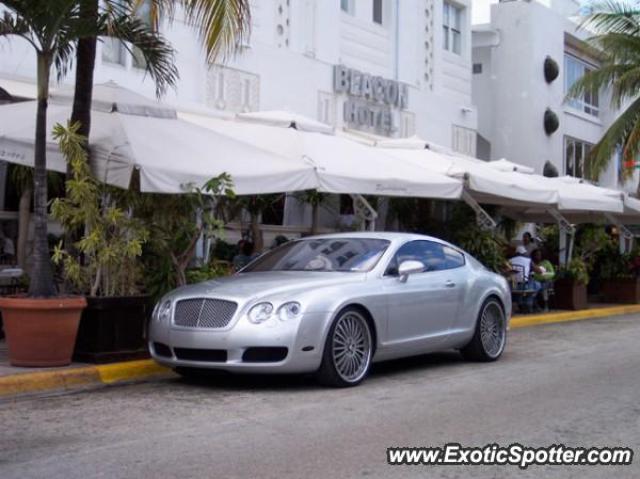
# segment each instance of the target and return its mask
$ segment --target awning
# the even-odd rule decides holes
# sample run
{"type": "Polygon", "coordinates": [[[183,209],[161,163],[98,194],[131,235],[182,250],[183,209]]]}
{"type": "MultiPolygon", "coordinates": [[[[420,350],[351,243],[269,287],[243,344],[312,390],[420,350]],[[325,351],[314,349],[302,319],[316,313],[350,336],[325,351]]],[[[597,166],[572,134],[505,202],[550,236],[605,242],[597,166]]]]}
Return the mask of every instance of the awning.
{"type": "Polygon", "coordinates": [[[554,187],[538,183],[533,175],[514,172],[507,173],[490,167],[486,162],[457,154],[449,154],[445,151],[435,152],[426,147],[427,143],[423,142],[420,149],[420,142],[414,138],[408,143],[404,140],[398,140],[401,145],[412,146],[408,148],[401,148],[392,144],[393,140],[379,143],[385,147],[378,147],[395,157],[432,171],[465,181],[465,186],[478,202],[505,206],[538,204],[539,205],[550,205],[558,202],[558,193],[554,187]]]}
{"type": "Polygon", "coordinates": [[[297,116],[283,119],[280,112],[276,112],[274,121],[268,121],[270,112],[263,112],[255,122],[245,114],[242,121],[228,120],[184,113],[179,113],[180,117],[214,131],[289,159],[293,163],[303,162],[316,168],[319,184],[318,190],[323,192],[365,194],[384,196],[419,197],[446,199],[460,199],[462,191],[462,181],[423,168],[410,162],[398,160],[380,149],[371,148],[338,135],[322,133],[312,124],[316,121],[297,116]],[[309,131],[302,131],[296,127],[301,122],[305,122],[309,131]]]}
{"type": "MultiPolygon", "coordinates": [[[[129,186],[133,169],[140,170],[140,191],[164,193],[182,193],[190,185],[202,187],[206,181],[222,173],[228,173],[233,179],[235,192],[240,195],[271,193],[312,189],[319,185],[313,166],[301,162],[293,163],[271,152],[179,119],[173,109],[111,83],[94,86],[94,99],[92,107],[92,126],[90,142],[92,153],[92,167],[97,178],[106,183],[125,188],[129,186]]],[[[33,148],[35,132],[36,101],[0,105],[0,159],[33,167],[33,148]]],[[[49,169],[62,172],[66,170],[66,164],[51,136],[51,129],[55,123],[66,124],[71,112],[71,96],[69,90],[52,93],[48,113],[48,125],[47,164],[49,169]]]]}

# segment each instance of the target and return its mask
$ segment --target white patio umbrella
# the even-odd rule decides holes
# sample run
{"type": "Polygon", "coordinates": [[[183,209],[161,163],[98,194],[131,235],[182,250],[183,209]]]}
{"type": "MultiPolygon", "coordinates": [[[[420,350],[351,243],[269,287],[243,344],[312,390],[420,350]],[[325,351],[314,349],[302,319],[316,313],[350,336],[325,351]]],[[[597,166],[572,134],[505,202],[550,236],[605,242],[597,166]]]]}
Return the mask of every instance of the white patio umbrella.
{"type": "MultiPolygon", "coordinates": [[[[625,194],[619,191],[603,188],[573,177],[566,176],[550,178],[537,175],[531,175],[540,183],[558,189],[558,203],[556,207],[565,219],[574,224],[587,223],[609,223],[609,214],[619,218],[626,223],[640,219],[640,202],[632,198],[625,199],[625,194]]],[[[520,207],[513,207],[505,210],[506,214],[516,219],[534,222],[545,222],[554,221],[547,208],[542,208],[535,205],[520,207]]]]}
{"type": "Polygon", "coordinates": [[[558,193],[555,187],[537,182],[533,175],[520,173],[514,171],[506,172],[490,167],[487,162],[460,154],[451,152],[415,137],[407,139],[378,141],[376,145],[391,155],[429,170],[464,180],[468,190],[478,202],[505,206],[548,205],[555,205],[558,200],[558,193]]]}
{"type": "Polygon", "coordinates": [[[180,117],[244,142],[249,142],[263,149],[288,158],[294,163],[302,162],[315,166],[320,186],[318,190],[331,193],[369,194],[384,196],[420,197],[447,199],[459,199],[462,192],[461,181],[395,158],[381,150],[369,147],[337,135],[322,133],[327,128],[318,128],[315,121],[296,115],[286,118],[286,112],[277,111],[242,116],[242,121],[227,120],[182,113],[180,117]],[[307,131],[298,129],[299,124],[306,124],[307,131]]]}
{"type": "Polygon", "coordinates": [[[262,111],[237,114],[237,118],[242,121],[246,121],[254,123],[261,123],[266,125],[284,127],[292,127],[302,131],[318,132],[325,133],[333,133],[334,129],[329,125],[315,120],[302,115],[284,110],[272,110],[268,111],[262,111]]]}
{"type": "MultiPolygon", "coordinates": [[[[175,110],[111,83],[94,86],[90,143],[92,154],[92,167],[97,177],[106,183],[125,188],[129,186],[134,168],[139,170],[141,192],[181,193],[188,184],[200,187],[209,179],[222,173],[231,174],[236,194],[257,194],[304,190],[319,187],[313,166],[301,162],[293,163],[272,152],[256,147],[250,142],[241,141],[179,119],[175,110]]],[[[36,101],[0,105],[0,159],[29,166],[33,165],[33,149],[36,101]]],[[[52,94],[48,114],[48,124],[50,128],[56,123],[66,123],[70,117],[72,90],[63,90],[52,94]]],[[[54,171],[65,171],[66,164],[49,134],[47,166],[54,171]]]]}
{"type": "Polygon", "coordinates": [[[517,172],[525,174],[533,174],[535,170],[530,167],[512,162],[503,158],[501,159],[487,162],[488,166],[499,171],[508,172],[517,172]]]}

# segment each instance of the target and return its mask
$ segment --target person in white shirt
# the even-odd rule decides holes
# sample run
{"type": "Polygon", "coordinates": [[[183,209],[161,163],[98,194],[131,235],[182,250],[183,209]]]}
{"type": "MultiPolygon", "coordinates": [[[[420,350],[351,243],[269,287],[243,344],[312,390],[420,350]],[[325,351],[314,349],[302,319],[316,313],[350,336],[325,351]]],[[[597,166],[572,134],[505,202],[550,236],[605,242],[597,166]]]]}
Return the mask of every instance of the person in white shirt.
{"type": "Polygon", "coordinates": [[[532,271],[536,273],[541,273],[542,269],[532,262],[531,258],[527,256],[527,250],[522,244],[516,248],[516,256],[510,259],[511,266],[515,272],[515,278],[518,285],[518,289],[528,290],[532,290],[532,294],[524,296],[525,304],[519,306],[526,306],[527,311],[533,311],[534,300],[538,292],[542,287],[541,283],[533,279],[532,271]]]}
{"type": "Polygon", "coordinates": [[[521,245],[516,248],[516,256],[510,259],[510,262],[516,272],[515,277],[517,283],[526,283],[528,280],[531,273],[532,260],[528,257],[526,248],[522,245],[521,245]]]}

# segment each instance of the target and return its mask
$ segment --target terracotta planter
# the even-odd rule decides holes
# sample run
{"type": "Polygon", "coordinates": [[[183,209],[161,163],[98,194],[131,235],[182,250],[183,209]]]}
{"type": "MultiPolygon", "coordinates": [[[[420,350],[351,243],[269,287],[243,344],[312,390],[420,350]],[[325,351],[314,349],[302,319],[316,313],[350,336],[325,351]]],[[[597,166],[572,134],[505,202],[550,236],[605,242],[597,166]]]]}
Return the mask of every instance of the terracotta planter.
{"type": "Polygon", "coordinates": [[[554,286],[554,306],[559,309],[581,310],[587,308],[587,288],[585,284],[580,284],[569,278],[563,278],[555,281],[554,286]]]}
{"type": "Polygon", "coordinates": [[[149,357],[145,339],[146,324],[151,310],[150,300],[149,296],[132,296],[128,297],[87,297],[87,307],[82,313],[73,356],[74,360],[83,362],[104,363],[145,358],[149,357]]]}
{"type": "Polygon", "coordinates": [[[2,297],[0,301],[0,307],[3,316],[10,363],[15,366],[42,367],[64,366],[70,364],[81,313],[87,304],[84,297],[61,297],[44,299],[21,297],[2,297]]]}
{"type": "Polygon", "coordinates": [[[613,303],[634,304],[640,303],[640,279],[634,278],[618,278],[614,279],[602,280],[601,289],[605,301],[613,303]]]}

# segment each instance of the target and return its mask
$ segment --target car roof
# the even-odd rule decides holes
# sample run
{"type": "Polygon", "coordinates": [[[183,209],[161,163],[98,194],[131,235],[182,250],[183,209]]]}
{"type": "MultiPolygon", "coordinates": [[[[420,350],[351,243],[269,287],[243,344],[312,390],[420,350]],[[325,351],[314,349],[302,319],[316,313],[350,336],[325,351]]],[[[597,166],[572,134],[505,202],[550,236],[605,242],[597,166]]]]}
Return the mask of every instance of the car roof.
{"type": "Polygon", "coordinates": [[[448,244],[447,242],[435,237],[413,233],[395,232],[382,232],[374,231],[370,232],[366,231],[356,231],[352,232],[346,232],[308,236],[300,239],[321,238],[325,239],[336,238],[364,238],[394,241],[425,240],[428,240],[448,244]]]}

